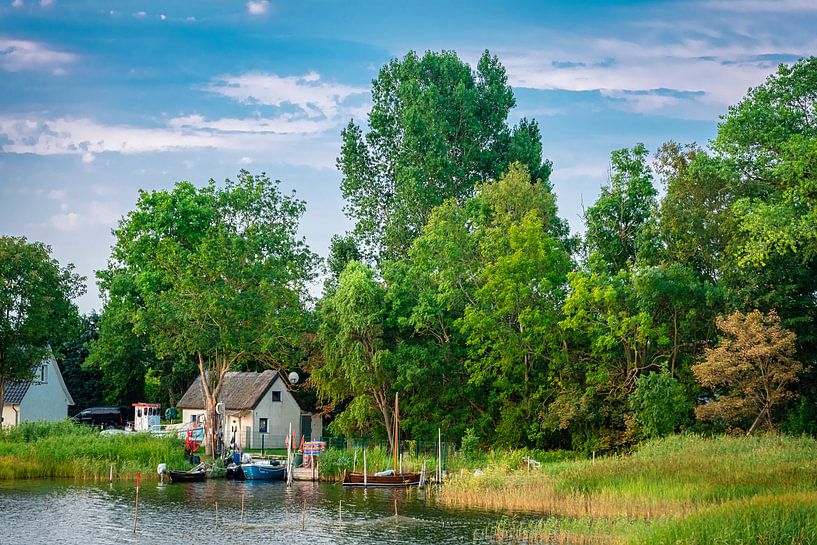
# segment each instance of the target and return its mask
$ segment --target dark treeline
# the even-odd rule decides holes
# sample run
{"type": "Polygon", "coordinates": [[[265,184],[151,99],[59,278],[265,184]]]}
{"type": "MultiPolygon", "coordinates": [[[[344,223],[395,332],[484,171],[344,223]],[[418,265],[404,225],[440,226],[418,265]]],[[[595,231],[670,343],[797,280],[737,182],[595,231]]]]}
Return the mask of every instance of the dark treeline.
{"type": "Polygon", "coordinates": [[[80,369],[89,385],[99,380],[104,399],[92,398],[99,389],[87,388],[88,400],[116,403],[145,399],[172,403],[198,373],[219,373],[228,368],[297,369],[310,375],[306,385],[333,419],[333,433],[390,435],[394,392],[400,392],[402,433],[417,439],[435,438],[438,425],[452,441],[468,434],[493,445],[608,451],[689,427],[710,432],[776,427],[791,433],[817,432],[817,295],[817,57],[783,66],[720,118],[717,137],[706,146],[668,142],[655,151],[638,144],[611,153],[609,181],[584,215],[584,236],[573,236],[558,212],[537,122],[524,119],[512,127],[506,121],[516,102],[500,61],[486,52],[473,70],[450,51],[414,55],[385,64],[372,86],[372,109],[364,126],[351,122],[344,128],[338,166],[353,231],[333,237],[322,298],[310,304],[304,286],[319,270],[315,256],[294,236],[304,203],[280,194],[274,181],[244,173],[225,187],[178,184],[174,190],[142,194],[136,209],[121,221],[109,269],[100,273],[105,305],[100,316],[86,319],[84,340],[65,355],[77,359],[83,346],[91,350],[83,365],[66,366],[67,376],[80,369]]]}

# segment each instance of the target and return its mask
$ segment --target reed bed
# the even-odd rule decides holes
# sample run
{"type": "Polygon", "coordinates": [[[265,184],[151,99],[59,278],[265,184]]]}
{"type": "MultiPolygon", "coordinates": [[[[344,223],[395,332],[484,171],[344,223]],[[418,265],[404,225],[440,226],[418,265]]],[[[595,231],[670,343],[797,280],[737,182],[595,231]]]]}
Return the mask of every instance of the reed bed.
{"type": "Polygon", "coordinates": [[[185,460],[182,441],[174,438],[157,437],[145,434],[102,435],[96,429],[67,422],[54,423],[25,423],[17,427],[0,431],[0,479],[57,478],[97,481],[108,479],[113,465],[115,479],[136,479],[137,472],[141,472],[143,478],[158,478],[156,468],[159,463],[167,463],[170,467],[185,468],[191,467],[185,460]]]}
{"type": "Polygon", "coordinates": [[[706,438],[694,435],[680,435],[647,443],[631,454],[600,458],[595,461],[582,460],[547,463],[539,470],[530,472],[498,467],[484,467],[479,477],[470,472],[454,476],[440,491],[437,498],[444,505],[502,511],[536,513],[543,516],[541,520],[504,522],[486,531],[498,541],[534,543],[543,542],[567,543],[598,542],[604,535],[624,543],[663,544],[753,543],[776,544],[817,543],[817,441],[811,438],[774,435],[751,437],[722,437],[706,438]]]}

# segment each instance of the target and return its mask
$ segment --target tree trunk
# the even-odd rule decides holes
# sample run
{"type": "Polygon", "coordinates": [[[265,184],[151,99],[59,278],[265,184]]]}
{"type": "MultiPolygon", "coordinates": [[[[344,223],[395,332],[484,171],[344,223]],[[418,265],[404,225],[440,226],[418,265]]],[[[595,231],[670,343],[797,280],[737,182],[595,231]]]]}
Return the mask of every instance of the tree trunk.
{"type": "Polygon", "coordinates": [[[198,358],[202,393],[205,411],[204,436],[205,454],[211,456],[214,461],[215,457],[215,442],[216,418],[215,406],[216,402],[214,393],[210,386],[211,371],[206,368],[202,354],[198,352],[198,358]]]}
{"type": "Polygon", "coordinates": [[[373,392],[373,396],[378,407],[382,413],[389,443],[389,447],[393,452],[394,446],[394,442],[392,421],[391,414],[390,403],[385,393],[373,392]]]}

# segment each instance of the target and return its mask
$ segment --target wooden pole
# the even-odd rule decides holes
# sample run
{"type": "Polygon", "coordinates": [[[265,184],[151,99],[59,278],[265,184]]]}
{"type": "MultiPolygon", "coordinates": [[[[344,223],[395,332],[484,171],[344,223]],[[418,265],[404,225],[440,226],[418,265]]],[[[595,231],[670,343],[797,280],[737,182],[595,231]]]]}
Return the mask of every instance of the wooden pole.
{"type": "Polygon", "coordinates": [[[113,465],[110,466],[109,480],[109,484],[112,484],[113,478],[113,465]]]}
{"type": "Polygon", "coordinates": [[[137,531],[138,519],[139,497],[141,474],[139,471],[137,475],[135,506],[134,525],[133,532],[135,533],[137,531]]]}
{"type": "Polygon", "coordinates": [[[363,454],[363,466],[364,488],[368,487],[367,486],[367,460],[366,449],[364,445],[363,454]]]}
{"type": "Polygon", "coordinates": [[[441,430],[442,429],[438,428],[438,455],[436,475],[436,480],[439,485],[442,479],[442,468],[441,463],[442,465],[441,442],[441,430]]]}
{"type": "Polygon", "coordinates": [[[398,431],[399,407],[398,402],[398,393],[395,394],[394,420],[393,433],[393,437],[394,445],[393,443],[394,466],[394,472],[397,473],[398,471],[398,452],[399,448],[398,446],[399,442],[398,431]]]}

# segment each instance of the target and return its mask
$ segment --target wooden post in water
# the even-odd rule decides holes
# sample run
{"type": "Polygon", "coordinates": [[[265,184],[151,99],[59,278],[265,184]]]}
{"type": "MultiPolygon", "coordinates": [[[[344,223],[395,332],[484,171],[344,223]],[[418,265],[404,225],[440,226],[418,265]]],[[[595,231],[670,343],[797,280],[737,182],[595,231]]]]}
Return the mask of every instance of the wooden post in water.
{"type": "Polygon", "coordinates": [[[437,484],[440,484],[442,480],[442,468],[441,463],[442,465],[441,436],[441,430],[442,429],[438,428],[438,454],[436,474],[436,480],[437,484]]]}
{"type": "Polygon", "coordinates": [[[363,454],[363,464],[364,490],[367,486],[367,464],[366,449],[364,445],[363,454]]]}
{"type": "Polygon", "coordinates": [[[113,478],[113,463],[110,467],[109,480],[109,484],[112,484],[113,478]]]}
{"type": "Polygon", "coordinates": [[[133,530],[134,534],[137,530],[138,520],[139,498],[140,483],[141,477],[141,473],[138,471],[137,476],[136,490],[135,505],[134,526],[133,530]]]}

